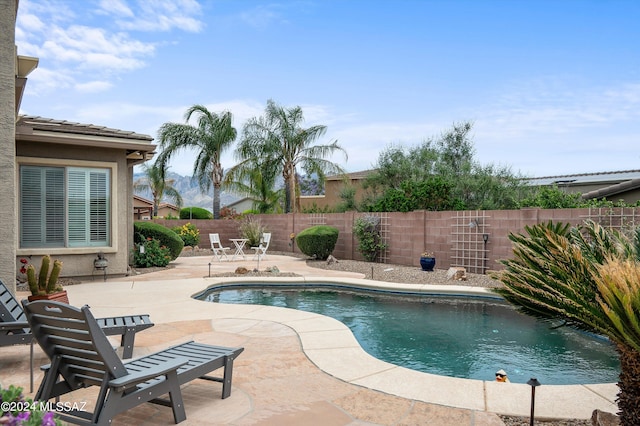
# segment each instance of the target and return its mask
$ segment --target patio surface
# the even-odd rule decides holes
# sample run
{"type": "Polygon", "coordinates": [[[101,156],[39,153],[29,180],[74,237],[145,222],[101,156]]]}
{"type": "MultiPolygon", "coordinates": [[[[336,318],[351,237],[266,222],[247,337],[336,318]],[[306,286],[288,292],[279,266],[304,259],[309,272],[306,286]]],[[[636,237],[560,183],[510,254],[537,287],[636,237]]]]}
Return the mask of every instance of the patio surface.
{"type": "MultiPolygon", "coordinates": [[[[522,384],[460,379],[417,372],[381,361],[365,353],[346,326],[331,318],[311,313],[281,308],[250,305],[228,305],[197,301],[190,298],[212,284],[235,279],[208,277],[209,273],[233,272],[240,265],[252,270],[257,265],[252,259],[219,263],[208,256],[177,258],[172,269],[135,276],[91,281],[66,287],[71,303],[77,306],[89,304],[95,317],[148,313],[156,326],[137,334],[134,356],[146,354],[173,344],[191,340],[225,346],[242,346],[246,350],[235,360],[232,395],[226,399],[220,399],[221,385],[198,379],[182,387],[188,420],[180,424],[243,425],[465,425],[488,426],[504,424],[496,413],[529,417],[531,388],[522,384]]],[[[616,413],[615,398],[619,388],[614,384],[543,386],[536,389],[536,419],[589,418],[595,409],[616,413]]],[[[359,274],[308,268],[304,260],[285,256],[268,255],[267,259],[260,262],[260,270],[276,264],[281,272],[295,272],[309,281],[330,280],[397,289],[403,285],[366,280],[359,274]]],[[[0,359],[0,383],[17,385],[29,390],[29,347],[24,345],[2,348],[0,359]]],[[[113,425],[151,425],[174,424],[170,408],[148,404],[144,404],[116,417],[113,425]]],[[[91,403],[97,389],[88,389],[67,400],[91,403]]],[[[451,292],[482,292],[483,289],[447,285],[441,289],[451,292]]],[[[47,363],[46,357],[36,345],[36,365],[47,363]]],[[[37,387],[42,376],[38,370],[34,381],[37,387]]],[[[18,293],[19,298],[25,298],[27,293],[18,293]]]]}

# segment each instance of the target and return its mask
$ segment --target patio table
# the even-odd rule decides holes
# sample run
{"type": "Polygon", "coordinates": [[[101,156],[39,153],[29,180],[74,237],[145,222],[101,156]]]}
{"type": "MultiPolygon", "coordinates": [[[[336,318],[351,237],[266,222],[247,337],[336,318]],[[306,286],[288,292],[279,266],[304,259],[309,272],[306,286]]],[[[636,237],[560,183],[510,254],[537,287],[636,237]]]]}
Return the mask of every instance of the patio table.
{"type": "Polygon", "coordinates": [[[232,262],[235,258],[240,256],[244,259],[247,259],[243,250],[245,245],[249,240],[244,238],[235,238],[229,240],[233,242],[233,243],[235,247],[235,252],[232,258],[232,262]]]}

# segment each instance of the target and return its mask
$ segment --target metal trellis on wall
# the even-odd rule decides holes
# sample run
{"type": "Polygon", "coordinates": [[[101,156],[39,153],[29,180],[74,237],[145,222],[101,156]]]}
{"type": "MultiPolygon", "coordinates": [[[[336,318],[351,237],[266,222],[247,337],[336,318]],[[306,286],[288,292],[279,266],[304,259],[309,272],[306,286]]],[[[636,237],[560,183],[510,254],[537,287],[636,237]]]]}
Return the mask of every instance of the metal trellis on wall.
{"type": "Polygon", "coordinates": [[[487,215],[485,211],[458,211],[453,218],[451,237],[452,245],[452,254],[451,265],[457,267],[464,267],[468,272],[483,274],[487,271],[488,254],[488,250],[487,246],[490,236],[488,220],[490,216],[487,215]]]}

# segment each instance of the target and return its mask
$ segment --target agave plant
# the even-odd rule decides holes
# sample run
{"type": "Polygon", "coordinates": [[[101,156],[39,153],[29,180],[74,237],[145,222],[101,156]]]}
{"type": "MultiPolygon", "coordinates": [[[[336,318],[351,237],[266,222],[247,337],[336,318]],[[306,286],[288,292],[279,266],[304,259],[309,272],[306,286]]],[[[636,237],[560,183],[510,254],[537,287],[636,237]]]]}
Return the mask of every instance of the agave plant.
{"type": "Polygon", "coordinates": [[[569,325],[605,335],[616,345],[621,364],[619,379],[618,403],[621,426],[635,425],[640,416],[640,307],[640,265],[638,261],[638,231],[632,238],[618,231],[606,229],[589,220],[584,225],[573,228],[566,224],[549,222],[525,228],[526,234],[510,234],[508,238],[512,241],[514,258],[500,261],[506,268],[493,276],[503,282],[506,287],[494,290],[527,313],[546,319],[563,320],[569,325]]]}

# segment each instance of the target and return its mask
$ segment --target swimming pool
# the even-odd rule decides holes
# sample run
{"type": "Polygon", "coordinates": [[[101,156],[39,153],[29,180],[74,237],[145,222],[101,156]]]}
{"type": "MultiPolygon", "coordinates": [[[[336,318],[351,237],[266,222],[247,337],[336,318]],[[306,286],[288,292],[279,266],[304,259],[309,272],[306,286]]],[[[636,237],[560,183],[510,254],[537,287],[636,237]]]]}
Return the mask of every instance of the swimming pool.
{"type": "Polygon", "coordinates": [[[211,302],[253,304],[285,307],[327,315],[342,322],[349,327],[365,351],[382,360],[419,371],[448,376],[492,381],[495,371],[501,368],[507,371],[512,382],[524,383],[531,377],[536,377],[544,384],[616,383],[619,370],[619,362],[614,348],[608,341],[588,335],[566,327],[552,328],[550,324],[519,313],[514,308],[498,299],[403,295],[368,292],[347,287],[322,284],[305,284],[303,288],[270,284],[234,284],[208,290],[197,298],[211,302]]]}

